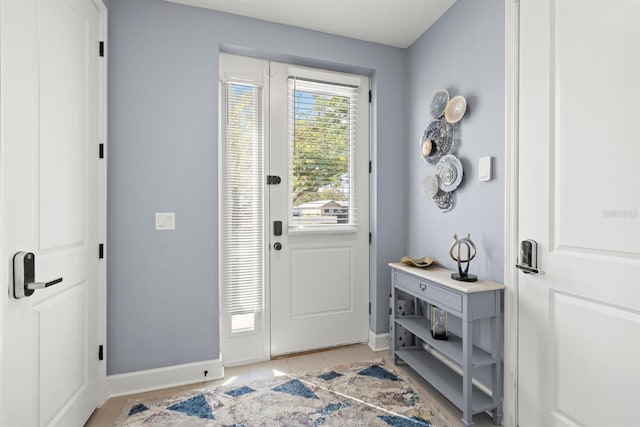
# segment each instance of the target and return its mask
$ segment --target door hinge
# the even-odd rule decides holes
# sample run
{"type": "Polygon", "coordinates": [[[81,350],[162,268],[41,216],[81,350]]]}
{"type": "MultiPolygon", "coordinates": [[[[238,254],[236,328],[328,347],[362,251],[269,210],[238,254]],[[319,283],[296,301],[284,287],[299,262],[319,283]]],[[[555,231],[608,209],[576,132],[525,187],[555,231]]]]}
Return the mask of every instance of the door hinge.
{"type": "Polygon", "coordinates": [[[372,234],[373,233],[369,232],[369,244],[373,243],[372,242],[372,234]]]}
{"type": "Polygon", "coordinates": [[[103,345],[99,345],[98,357],[99,361],[103,361],[104,359],[104,347],[103,345]]]}
{"type": "Polygon", "coordinates": [[[104,257],[104,245],[105,244],[101,243],[99,245],[98,256],[99,254],[99,259],[103,259],[104,257]]]}
{"type": "Polygon", "coordinates": [[[369,314],[373,313],[372,312],[372,305],[370,301],[369,303],[369,314]]]}
{"type": "Polygon", "coordinates": [[[368,91],[369,103],[373,102],[372,101],[372,91],[370,90],[368,91]]]}
{"type": "Polygon", "coordinates": [[[104,145],[105,144],[101,143],[99,145],[99,158],[102,159],[104,158],[104,145]]]}
{"type": "Polygon", "coordinates": [[[104,41],[100,41],[99,44],[99,55],[100,57],[104,57],[104,41]]]}
{"type": "Polygon", "coordinates": [[[268,175],[267,178],[267,185],[277,185],[281,183],[281,178],[280,176],[272,175],[268,175]]]}
{"type": "Polygon", "coordinates": [[[369,161],[369,172],[371,175],[372,171],[372,161],[369,161]]]}

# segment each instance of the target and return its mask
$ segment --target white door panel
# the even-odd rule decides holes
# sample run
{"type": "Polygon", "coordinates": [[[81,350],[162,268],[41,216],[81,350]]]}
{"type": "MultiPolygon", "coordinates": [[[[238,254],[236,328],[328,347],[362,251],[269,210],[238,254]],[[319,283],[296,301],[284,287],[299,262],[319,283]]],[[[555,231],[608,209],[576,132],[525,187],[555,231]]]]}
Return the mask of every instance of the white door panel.
{"type": "Polygon", "coordinates": [[[543,275],[520,274],[519,288],[518,409],[520,426],[556,425],[629,426],[640,424],[637,406],[640,388],[640,272],[640,171],[636,164],[640,154],[640,146],[636,143],[640,110],[640,56],[635,53],[640,35],[640,3],[632,0],[609,1],[531,0],[521,2],[520,40],[519,239],[535,239],[540,244],[538,261],[543,275]]]}
{"type": "Polygon", "coordinates": [[[40,249],[44,250],[67,245],[82,244],[86,233],[85,212],[75,207],[87,206],[87,178],[86,155],[90,126],[97,126],[85,113],[87,106],[87,90],[90,84],[90,69],[86,61],[89,55],[95,56],[97,37],[88,33],[91,27],[96,28],[97,22],[88,23],[81,5],[65,0],[43,1],[40,5],[40,64],[39,95],[40,99],[39,176],[39,203],[40,249]],[[74,90],[79,84],[83,86],[78,90],[74,90]],[[64,167],[65,173],[60,172],[64,167]]]}
{"type": "Polygon", "coordinates": [[[282,236],[276,236],[270,229],[271,305],[271,355],[277,355],[366,341],[368,336],[368,297],[369,175],[368,171],[369,145],[368,78],[303,68],[271,62],[271,89],[270,172],[282,178],[281,184],[269,186],[270,202],[270,228],[275,221],[283,221],[282,236]],[[355,183],[355,194],[351,194],[351,214],[358,212],[353,225],[339,224],[323,230],[312,227],[305,228],[291,223],[293,217],[289,210],[292,209],[290,159],[291,130],[289,124],[293,99],[288,98],[288,78],[292,75],[306,75],[314,81],[331,81],[357,85],[357,129],[354,125],[357,138],[350,172],[355,183]],[[280,250],[273,249],[276,243],[283,245],[280,250]]]}
{"type": "MultiPolygon", "coordinates": [[[[13,291],[7,302],[2,384],[3,412],[0,424],[13,426],[82,425],[98,405],[98,301],[99,261],[97,255],[99,227],[99,187],[97,146],[100,142],[99,115],[104,110],[100,108],[98,43],[104,5],[88,0],[25,0],[2,3],[2,87],[4,170],[3,178],[5,231],[4,252],[8,265],[16,252],[26,251],[35,253],[35,281],[46,281],[62,277],[62,282],[22,299],[13,299],[13,291]]],[[[9,270],[8,286],[12,287],[12,274],[9,270]]]]}
{"type": "Polygon", "coordinates": [[[314,248],[306,247],[298,250],[290,241],[291,248],[289,249],[291,261],[289,272],[289,281],[298,285],[291,289],[291,313],[292,319],[296,319],[324,314],[350,312],[353,308],[353,284],[351,278],[352,248],[348,246],[342,247],[314,248]],[[324,263],[317,261],[322,260],[332,267],[329,270],[324,263]]]}
{"type": "Polygon", "coordinates": [[[33,307],[37,321],[36,327],[39,332],[39,362],[40,382],[39,399],[41,403],[41,420],[44,425],[49,424],[68,402],[73,401],[74,395],[85,391],[88,381],[87,352],[89,338],[87,328],[88,315],[85,308],[89,305],[88,296],[89,292],[87,282],[83,282],[70,289],[33,307]],[[64,359],[65,363],[59,364],[60,360],[64,359]]]}

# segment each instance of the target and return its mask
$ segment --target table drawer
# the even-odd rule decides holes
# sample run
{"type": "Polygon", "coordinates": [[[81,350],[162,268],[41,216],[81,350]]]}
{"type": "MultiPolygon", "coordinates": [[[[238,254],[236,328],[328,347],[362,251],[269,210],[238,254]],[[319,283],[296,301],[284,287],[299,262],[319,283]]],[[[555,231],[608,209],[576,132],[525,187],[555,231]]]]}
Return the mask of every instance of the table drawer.
{"type": "Polygon", "coordinates": [[[462,314],[462,295],[452,291],[443,288],[435,284],[396,272],[395,279],[395,286],[407,291],[421,298],[426,298],[435,305],[454,310],[462,314]]]}

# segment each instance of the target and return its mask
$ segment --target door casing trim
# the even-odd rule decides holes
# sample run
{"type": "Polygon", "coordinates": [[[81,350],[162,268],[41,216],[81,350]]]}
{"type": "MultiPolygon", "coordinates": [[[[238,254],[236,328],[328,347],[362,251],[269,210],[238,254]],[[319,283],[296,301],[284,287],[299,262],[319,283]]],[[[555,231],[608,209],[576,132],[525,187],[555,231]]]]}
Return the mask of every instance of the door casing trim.
{"type": "Polygon", "coordinates": [[[516,427],[518,420],[518,270],[514,267],[517,262],[518,248],[518,194],[519,172],[518,168],[519,98],[519,23],[520,5],[518,0],[505,0],[505,176],[505,201],[504,282],[505,286],[504,311],[505,322],[504,341],[504,398],[503,407],[504,415],[503,424],[507,427],[516,427]]]}
{"type": "MultiPolygon", "coordinates": [[[[95,142],[104,144],[106,154],[108,154],[108,125],[107,116],[108,106],[107,102],[108,96],[107,88],[108,56],[108,10],[102,0],[93,0],[100,13],[98,33],[100,40],[105,42],[105,55],[99,58],[98,73],[98,91],[99,95],[98,106],[99,110],[98,125],[100,142],[95,142]]],[[[107,169],[108,155],[99,161],[97,175],[99,192],[98,197],[98,240],[106,245],[108,254],[107,229],[107,169]]],[[[108,350],[107,341],[107,270],[108,256],[105,255],[99,267],[98,280],[98,325],[99,343],[108,350]]],[[[107,360],[106,355],[98,365],[98,406],[102,407],[108,398],[106,387],[107,360]]]]}

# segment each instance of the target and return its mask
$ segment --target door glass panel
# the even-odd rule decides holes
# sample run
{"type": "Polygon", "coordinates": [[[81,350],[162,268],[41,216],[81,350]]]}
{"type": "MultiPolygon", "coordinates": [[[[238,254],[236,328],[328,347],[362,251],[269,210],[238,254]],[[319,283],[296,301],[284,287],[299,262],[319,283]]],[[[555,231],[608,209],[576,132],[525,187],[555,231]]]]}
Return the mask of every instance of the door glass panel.
{"type": "Polygon", "coordinates": [[[224,141],[224,170],[222,191],[223,195],[222,224],[221,231],[224,251],[222,255],[222,275],[224,283],[224,307],[226,314],[232,315],[232,332],[254,329],[254,314],[263,310],[264,276],[263,195],[263,184],[264,180],[263,167],[264,147],[262,105],[262,90],[258,85],[234,82],[228,82],[223,88],[226,101],[226,119],[224,141]]]}
{"type": "Polygon", "coordinates": [[[296,228],[312,228],[352,226],[356,223],[354,182],[353,177],[355,150],[356,108],[356,88],[307,80],[291,77],[289,81],[289,133],[290,145],[289,174],[290,191],[289,226],[296,228]]]}

